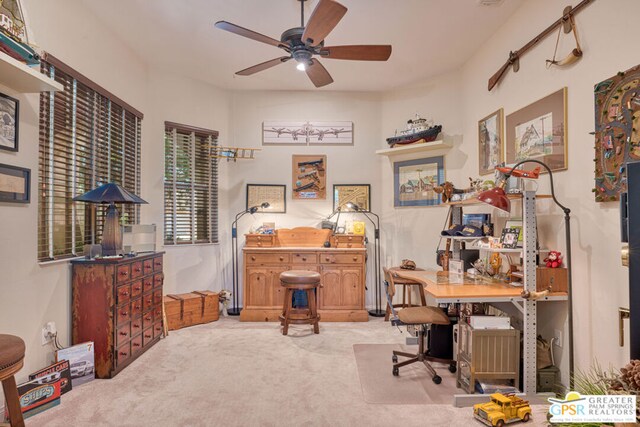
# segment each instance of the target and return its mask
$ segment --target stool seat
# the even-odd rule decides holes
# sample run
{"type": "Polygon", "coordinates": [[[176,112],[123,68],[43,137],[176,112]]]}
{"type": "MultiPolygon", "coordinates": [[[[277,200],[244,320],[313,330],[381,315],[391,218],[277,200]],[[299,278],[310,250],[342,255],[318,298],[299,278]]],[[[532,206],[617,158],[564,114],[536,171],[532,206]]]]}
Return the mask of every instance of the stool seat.
{"type": "Polygon", "coordinates": [[[21,338],[12,335],[0,334],[0,373],[4,370],[20,363],[24,359],[26,347],[24,342],[21,338]]]}
{"type": "Polygon", "coordinates": [[[441,308],[426,306],[422,306],[420,307],[409,307],[398,311],[397,315],[399,320],[406,324],[424,324],[447,325],[451,323],[448,317],[441,308]]]}
{"type": "Polygon", "coordinates": [[[283,285],[288,284],[296,285],[305,284],[318,284],[321,279],[321,275],[317,272],[302,270],[289,270],[291,271],[286,271],[280,274],[280,280],[283,285]]]}
{"type": "Polygon", "coordinates": [[[24,427],[24,421],[16,384],[14,376],[23,366],[26,347],[24,341],[20,338],[12,335],[0,334],[0,378],[6,401],[6,405],[9,415],[9,422],[12,427],[24,427]]]}

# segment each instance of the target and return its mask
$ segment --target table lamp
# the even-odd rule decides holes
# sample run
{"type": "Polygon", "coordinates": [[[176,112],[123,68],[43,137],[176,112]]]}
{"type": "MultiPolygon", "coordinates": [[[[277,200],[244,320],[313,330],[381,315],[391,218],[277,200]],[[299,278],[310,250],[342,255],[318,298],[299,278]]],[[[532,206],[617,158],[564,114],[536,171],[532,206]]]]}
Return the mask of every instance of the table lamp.
{"type": "Polygon", "coordinates": [[[269,202],[264,202],[259,206],[253,206],[236,214],[235,219],[232,223],[232,300],[233,306],[227,310],[228,315],[236,316],[240,314],[240,309],[238,305],[238,285],[239,279],[238,264],[237,225],[239,219],[247,213],[252,214],[256,213],[260,208],[265,209],[270,207],[269,202]]]}
{"type": "Polygon", "coordinates": [[[547,164],[537,160],[523,160],[512,167],[504,174],[505,178],[498,186],[480,193],[476,198],[481,201],[506,212],[510,212],[511,208],[510,200],[504,190],[506,183],[516,168],[525,163],[535,163],[540,165],[545,168],[549,175],[552,199],[557,206],[561,208],[564,213],[566,248],[567,281],[568,299],[569,358],[570,385],[573,385],[574,377],[574,361],[573,338],[573,321],[572,298],[571,250],[570,215],[570,209],[560,203],[556,198],[552,171],[547,164]]]}
{"type": "Polygon", "coordinates": [[[109,203],[106,213],[101,243],[103,255],[111,256],[115,255],[119,255],[122,250],[122,230],[119,223],[119,213],[114,203],[129,204],[147,204],[146,201],[115,183],[107,183],[80,196],[75,197],[71,200],[98,204],[109,203]]]}

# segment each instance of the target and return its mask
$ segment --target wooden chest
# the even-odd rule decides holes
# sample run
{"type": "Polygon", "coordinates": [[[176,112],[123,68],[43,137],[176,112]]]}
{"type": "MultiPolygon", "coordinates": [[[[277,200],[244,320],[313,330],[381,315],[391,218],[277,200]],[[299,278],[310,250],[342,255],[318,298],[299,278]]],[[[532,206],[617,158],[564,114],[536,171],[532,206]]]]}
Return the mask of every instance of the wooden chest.
{"type": "Polygon", "coordinates": [[[218,320],[219,316],[219,305],[218,294],[210,291],[195,291],[190,293],[168,295],[164,297],[165,310],[168,328],[170,330],[175,330],[195,325],[218,320]]]}
{"type": "Polygon", "coordinates": [[[536,291],[542,291],[547,289],[551,285],[551,292],[568,292],[568,274],[566,268],[558,268],[538,267],[536,273],[536,291]]]}
{"type": "Polygon", "coordinates": [[[157,342],[163,334],[163,314],[162,309],[163,287],[163,253],[152,253],[129,258],[90,260],[79,259],[72,261],[72,344],[93,341],[95,345],[95,370],[97,378],[110,378],[114,376],[157,342]]]}

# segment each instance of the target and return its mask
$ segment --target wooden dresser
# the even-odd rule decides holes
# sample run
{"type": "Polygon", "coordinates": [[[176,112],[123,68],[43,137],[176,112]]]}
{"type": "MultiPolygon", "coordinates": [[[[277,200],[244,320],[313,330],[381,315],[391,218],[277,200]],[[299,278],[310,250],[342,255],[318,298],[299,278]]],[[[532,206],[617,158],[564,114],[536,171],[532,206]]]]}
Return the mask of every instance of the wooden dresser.
{"type": "Polygon", "coordinates": [[[92,340],[95,344],[95,370],[97,378],[110,378],[114,376],[158,341],[163,332],[163,251],[155,253],[117,259],[86,260],[80,259],[71,261],[72,267],[72,339],[73,345],[92,340]]]}
{"type": "Polygon", "coordinates": [[[277,321],[282,311],[284,299],[284,290],[280,284],[279,275],[285,270],[308,270],[320,272],[322,287],[318,289],[318,311],[321,316],[321,321],[368,321],[368,313],[365,308],[366,250],[361,239],[347,240],[342,244],[352,247],[323,247],[322,243],[330,239],[331,231],[300,227],[289,230],[279,230],[272,247],[257,246],[245,246],[243,250],[244,257],[243,294],[243,309],[240,314],[240,321],[277,321]]]}

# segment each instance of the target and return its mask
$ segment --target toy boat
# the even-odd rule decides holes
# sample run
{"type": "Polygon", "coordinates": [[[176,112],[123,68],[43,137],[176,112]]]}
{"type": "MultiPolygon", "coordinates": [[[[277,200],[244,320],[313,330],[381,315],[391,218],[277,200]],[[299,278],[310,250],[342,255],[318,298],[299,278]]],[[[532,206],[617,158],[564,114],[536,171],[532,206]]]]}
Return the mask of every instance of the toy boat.
{"type": "Polygon", "coordinates": [[[29,45],[27,34],[20,4],[17,0],[12,1],[0,0],[0,50],[13,58],[30,66],[37,66],[40,62],[40,57],[29,45]]]}
{"type": "Polygon", "coordinates": [[[415,118],[408,121],[406,129],[401,131],[393,137],[387,138],[387,142],[390,146],[392,148],[397,145],[405,145],[420,142],[431,142],[435,140],[442,129],[442,125],[435,125],[428,123],[426,119],[421,118],[417,113],[415,118]]]}

